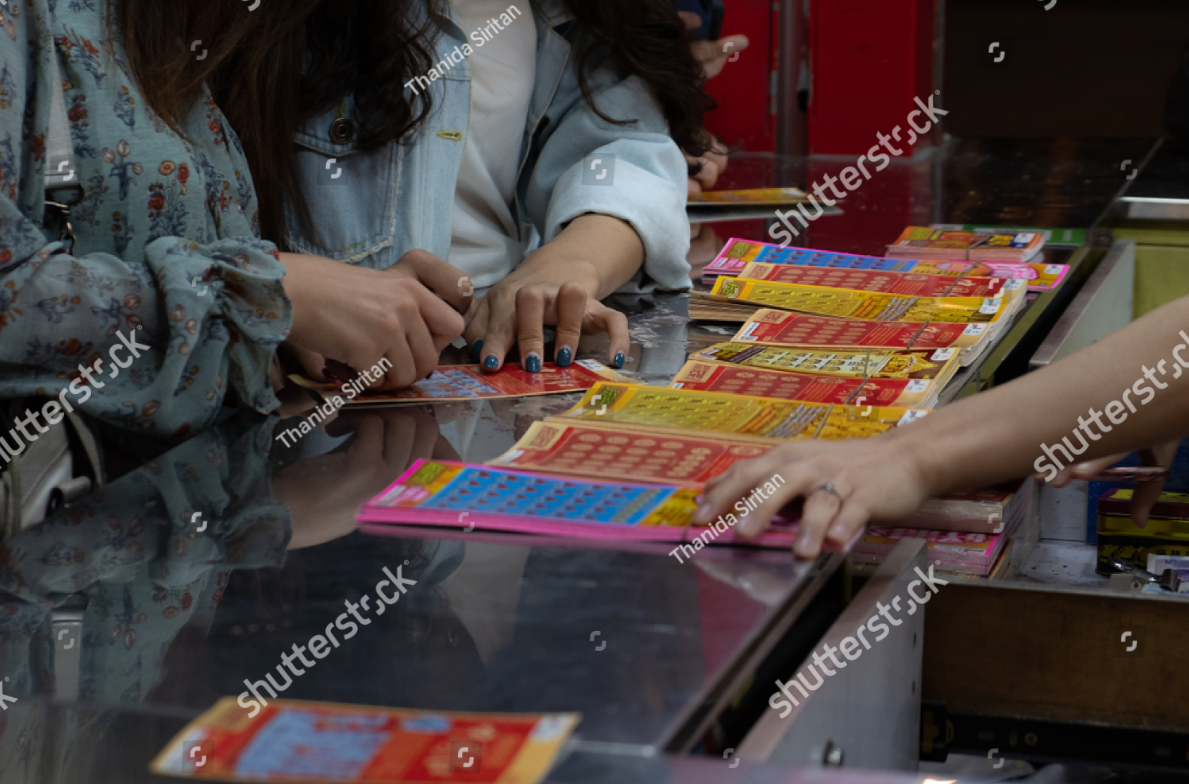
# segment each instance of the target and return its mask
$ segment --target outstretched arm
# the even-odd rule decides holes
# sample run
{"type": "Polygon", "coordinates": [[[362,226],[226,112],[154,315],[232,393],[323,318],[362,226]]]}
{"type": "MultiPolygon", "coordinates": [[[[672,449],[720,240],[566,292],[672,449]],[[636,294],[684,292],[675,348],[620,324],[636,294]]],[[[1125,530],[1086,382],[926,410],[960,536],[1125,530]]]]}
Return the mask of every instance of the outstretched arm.
{"type": "Polygon", "coordinates": [[[962,489],[984,486],[1038,472],[1050,480],[1069,463],[1136,449],[1189,434],[1189,297],[1184,297],[1150,313],[1107,338],[1047,368],[940,409],[922,419],[868,440],[786,444],[755,460],[737,465],[707,485],[704,502],[695,520],[711,522],[757,485],[780,473],[784,480],[778,495],[756,509],[740,524],[746,534],[761,531],[781,506],[799,496],[807,497],[796,554],[809,558],[819,553],[824,536],[842,544],[870,520],[890,520],[909,515],[928,497],[962,489]],[[832,482],[837,494],[814,490],[832,482]]]}

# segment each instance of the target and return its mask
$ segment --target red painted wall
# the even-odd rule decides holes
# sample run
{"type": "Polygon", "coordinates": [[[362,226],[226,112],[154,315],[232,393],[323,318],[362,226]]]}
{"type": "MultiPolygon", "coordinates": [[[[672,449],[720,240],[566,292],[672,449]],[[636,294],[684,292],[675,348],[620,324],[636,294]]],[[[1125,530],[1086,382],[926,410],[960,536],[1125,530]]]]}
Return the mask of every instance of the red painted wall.
{"type": "Polygon", "coordinates": [[[906,117],[915,107],[914,96],[926,100],[933,91],[933,0],[812,0],[808,41],[812,76],[807,133],[809,154],[861,155],[876,142],[876,133],[889,134],[895,126],[907,127],[906,117]]]}

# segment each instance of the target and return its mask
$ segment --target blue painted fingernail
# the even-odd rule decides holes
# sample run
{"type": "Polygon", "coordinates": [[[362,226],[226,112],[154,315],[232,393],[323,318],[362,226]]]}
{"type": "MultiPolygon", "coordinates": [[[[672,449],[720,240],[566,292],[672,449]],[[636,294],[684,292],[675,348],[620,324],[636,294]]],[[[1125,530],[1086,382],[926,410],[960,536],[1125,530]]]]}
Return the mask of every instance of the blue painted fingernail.
{"type": "Polygon", "coordinates": [[[572,361],[572,352],[569,347],[565,347],[558,352],[557,359],[557,365],[561,367],[566,367],[570,365],[572,361]]]}
{"type": "Polygon", "coordinates": [[[489,354],[483,358],[483,367],[493,370],[500,366],[500,361],[496,358],[495,354],[489,354]]]}
{"type": "Polygon", "coordinates": [[[482,357],[481,353],[483,345],[483,339],[478,339],[474,341],[471,349],[477,359],[482,357]]]}
{"type": "Polygon", "coordinates": [[[525,369],[531,373],[539,373],[541,370],[541,358],[535,353],[530,353],[525,362],[525,369]]]}
{"type": "Polygon", "coordinates": [[[613,363],[616,369],[622,369],[624,365],[625,360],[625,356],[623,352],[620,352],[615,355],[613,363]]]}

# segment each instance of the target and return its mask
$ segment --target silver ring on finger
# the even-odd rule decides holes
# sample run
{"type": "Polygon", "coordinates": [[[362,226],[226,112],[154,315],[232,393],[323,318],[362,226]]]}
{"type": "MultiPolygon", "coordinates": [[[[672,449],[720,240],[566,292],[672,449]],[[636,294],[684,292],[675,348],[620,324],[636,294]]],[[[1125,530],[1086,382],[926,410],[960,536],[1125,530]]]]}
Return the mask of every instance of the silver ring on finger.
{"type": "Polygon", "coordinates": [[[825,492],[834,496],[839,501],[840,505],[844,500],[834,484],[830,482],[826,482],[814,488],[812,492],[814,493],[819,492],[825,492]]]}

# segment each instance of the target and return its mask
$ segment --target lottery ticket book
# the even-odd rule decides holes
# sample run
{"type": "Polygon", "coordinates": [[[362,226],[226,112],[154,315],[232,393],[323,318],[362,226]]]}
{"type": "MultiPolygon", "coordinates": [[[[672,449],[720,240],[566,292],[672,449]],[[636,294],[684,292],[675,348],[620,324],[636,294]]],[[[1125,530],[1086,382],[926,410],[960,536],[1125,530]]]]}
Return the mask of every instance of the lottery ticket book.
{"type": "Polygon", "coordinates": [[[738,519],[764,502],[763,493],[774,494],[783,479],[776,478],[736,504],[736,509],[705,526],[690,523],[702,487],[697,484],[645,484],[533,473],[494,466],[434,460],[418,460],[386,490],[364,505],[357,518],[365,531],[400,524],[464,528],[581,538],[690,542],[698,549],[713,544],[743,543],[780,548],[792,547],[797,531],[797,524],[778,514],[771,528],[750,540],[735,532],[738,519]]]}

